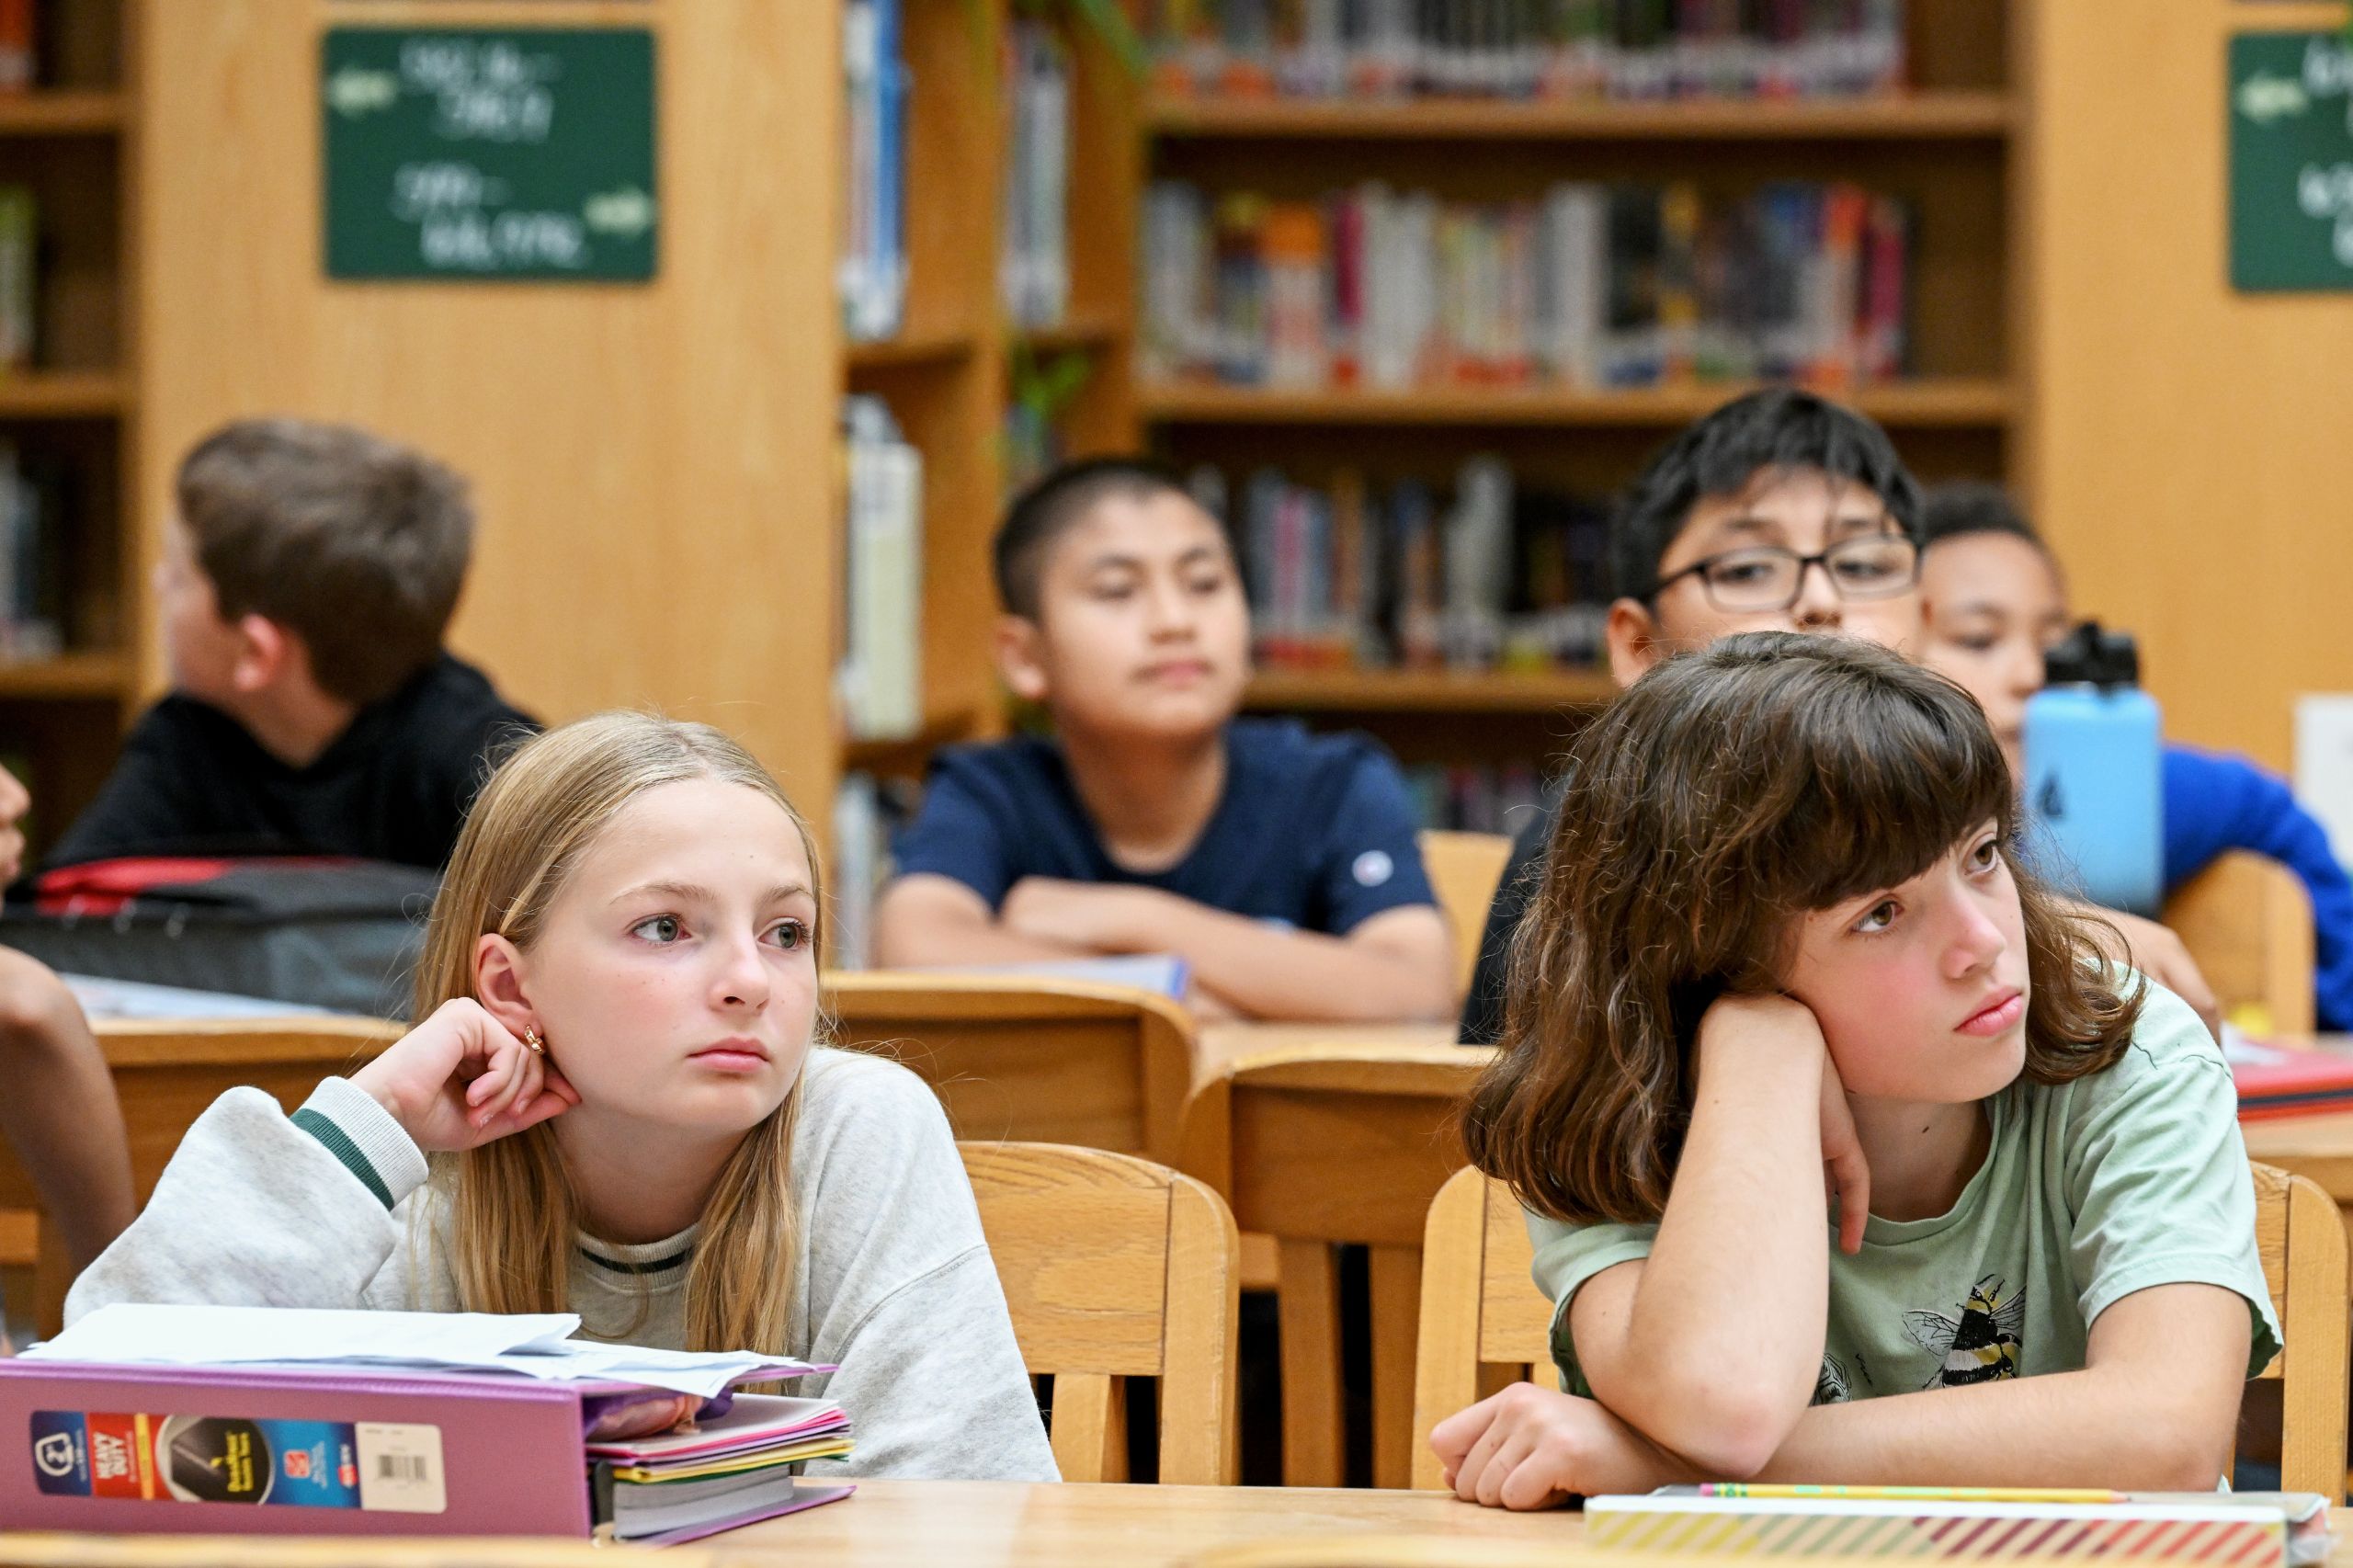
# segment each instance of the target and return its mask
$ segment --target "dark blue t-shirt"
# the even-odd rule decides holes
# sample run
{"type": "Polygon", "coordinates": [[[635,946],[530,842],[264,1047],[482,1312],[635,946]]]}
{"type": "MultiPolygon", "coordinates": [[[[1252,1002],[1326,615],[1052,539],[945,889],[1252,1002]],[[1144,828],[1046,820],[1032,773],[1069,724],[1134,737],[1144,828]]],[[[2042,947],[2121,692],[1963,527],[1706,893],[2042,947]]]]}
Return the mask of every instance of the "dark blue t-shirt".
{"type": "Polygon", "coordinates": [[[995,910],[1017,881],[1029,877],[1152,886],[1229,913],[1342,936],[1370,916],[1398,906],[1435,903],[1418,849],[1413,802],[1398,767],[1376,744],[1360,735],[1313,735],[1293,720],[1235,720],[1226,728],[1227,774],[1222,796],[1197,842],[1179,862],[1162,873],[1131,872],[1112,861],[1074,790],[1058,744],[1030,737],[945,750],[934,763],[919,812],[895,840],[895,871],[945,875],[972,889],[995,910]]]}

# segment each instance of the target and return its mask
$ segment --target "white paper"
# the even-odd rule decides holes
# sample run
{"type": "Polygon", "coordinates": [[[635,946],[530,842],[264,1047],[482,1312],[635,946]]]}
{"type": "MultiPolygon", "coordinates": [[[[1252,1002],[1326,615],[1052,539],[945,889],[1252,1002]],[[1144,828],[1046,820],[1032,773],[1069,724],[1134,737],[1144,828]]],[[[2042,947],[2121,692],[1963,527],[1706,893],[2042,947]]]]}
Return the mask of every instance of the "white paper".
{"type": "Polygon", "coordinates": [[[556,1381],[611,1381],[710,1397],[750,1377],[791,1378],[817,1369],[806,1362],[745,1352],[705,1353],[593,1343],[569,1337],[581,1326],[577,1314],[483,1314],[116,1303],[92,1312],[61,1335],[24,1352],[28,1358],[145,1365],[402,1368],[422,1370],[496,1371],[556,1381]]]}
{"type": "Polygon", "coordinates": [[[62,977],[86,1016],[93,1019],[176,1019],[261,1018],[337,1016],[325,1008],[241,995],[115,979],[70,974],[62,977]]]}
{"type": "Polygon", "coordinates": [[[488,1364],[506,1352],[540,1344],[561,1344],[581,1325],[573,1313],[510,1315],[114,1302],[91,1312],[55,1337],[25,1352],[28,1358],[167,1365],[211,1365],[267,1361],[396,1361],[458,1366],[488,1364]]]}
{"type": "Polygon", "coordinates": [[[2295,794],[2302,804],[2326,828],[2336,858],[2342,863],[2353,863],[2353,694],[2307,694],[2298,698],[2295,707],[2295,794]]]}

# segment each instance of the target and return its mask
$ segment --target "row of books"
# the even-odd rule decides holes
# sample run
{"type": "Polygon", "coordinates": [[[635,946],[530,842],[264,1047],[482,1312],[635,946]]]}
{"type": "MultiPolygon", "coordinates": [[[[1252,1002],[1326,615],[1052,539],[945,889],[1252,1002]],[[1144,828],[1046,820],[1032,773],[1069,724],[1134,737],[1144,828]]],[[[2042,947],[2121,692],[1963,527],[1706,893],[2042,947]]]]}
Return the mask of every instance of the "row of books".
{"type": "Polygon", "coordinates": [[[30,91],[35,84],[38,59],[36,46],[37,0],[0,0],[0,94],[16,95],[30,91]]]}
{"type": "Polygon", "coordinates": [[[1906,368],[1912,223],[1903,202],[1845,184],[1775,183],[1733,199],[1704,196],[1696,187],[1563,183],[1526,201],[1472,204],[1370,183],[1312,201],[1279,201],[1165,180],[1149,188],[1142,215],[1141,347],[1147,374],[1278,387],[1566,384],[1580,387],[1635,387],[1688,380],[1795,379],[1833,388],[1891,380],[1906,368]]]}
{"type": "Polygon", "coordinates": [[[1405,778],[1424,829],[1483,833],[1514,836],[1542,809],[1541,788],[1537,767],[1530,762],[1515,762],[1499,766],[1428,764],[1405,767],[1405,778]]]}
{"type": "Polygon", "coordinates": [[[847,733],[855,739],[904,739],[915,733],[921,723],[920,665],[924,475],[922,452],[905,440],[886,403],[875,396],[854,395],[845,398],[842,421],[847,473],[845,533],[844,644],[836,673],[836,699],[847,733]]]}
{"type": "MultiPolygon", "coordinates": [[[[0,186],[0,371],[28,369],[33,363],[37,336],[37,268],[38,211],[33,190],[23,186],[0,186]]],[[[6,48],[0,43],[0,77],[6,77],[6,48]]]]}
{"type": "Polygon", "coordinates": [[[870,967],[872,960],[871,932],[875,900],[890,869],[892,839],[915,811],[920,793],[914,781],[852,770],[840,779],[833,804],[833,861],[828,872],[831,913],[826,958],[830,966],[847,971],[870,967]]]}
{"type": "Polygon", "coordinates": [[[0,439],[0,661],[25,661],[54,658],[63,651],[67,594],[62,493],[55,470],[28,469],[14,440],[0,439]]]}
{"type": "Polygon", "coordinates": [[[836,280],[845,333],[854,341],[886,339],[896,335],[904,314],[908,268],[905,233],[905,172],[908,72],[903,57],[901,0],[847,0],[843,27],[846,169],[836,280]]]}
{"type": "Polygon", "coordinates": [[[999,275],[1001,305],[1008,321],[1019,326],[1046,326],[1061,323],[1066,312],[1070,288],[1067,203],[1071,93],[1068,54],[1052,28],[1042,21],[1015,20],[1007,28],[1003,72],[1007,144],[1001,218],[999,275]]]}
{"type": "Polygon", "coordinates": [[[1796,97],[1847,97],[1893,91],[1903,85],[1906,39],[1904,0],[1154,0],[1144,17],[1156,85],[1165,93],[1203,96],[1328,97],[1421,94],[1558,98],[1796,97]]]}
{"type": "Polygon", "coordinates": [[[1230,520],[1252,603],[1256,657],[1268,668],[1586,666],[1601,659],[1609,594],[1606,569],[1607,507],[1586,497],[1520,488],[1507,464],[1489,455],[1466,461],[1449,496],[1411,479],[1379,487],[1354,471],[1337,472],[1320,486],[1296,483],[1272,468],[1252,473],[1231,496],[1223,475],[1208,469],[1190,476],[1197,497],[1230,520]]]}

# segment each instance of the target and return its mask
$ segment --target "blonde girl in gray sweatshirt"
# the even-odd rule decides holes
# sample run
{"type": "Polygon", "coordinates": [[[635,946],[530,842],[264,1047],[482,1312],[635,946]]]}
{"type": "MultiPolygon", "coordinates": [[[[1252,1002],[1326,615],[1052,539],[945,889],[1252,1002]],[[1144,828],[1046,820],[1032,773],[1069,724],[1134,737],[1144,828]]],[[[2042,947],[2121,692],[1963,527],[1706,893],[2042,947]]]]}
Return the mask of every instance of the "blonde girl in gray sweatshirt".
{"type": "Polygon", "coordinates": [[[533,739],[498,768],[471,812],[433,909],[417,984],[417,1028],[348,1078],[328,1078],[290,1119],[260,1089],[230,1090],[193,1125],[142,1215],[73,1288],[69,1319],[112,1301],[580,1313],[589,1336],[669,1347],[767,1350],[840,1366],[792,1391],[838,1398],[852,1415],[858,1448],[832,1474],[1051,1480],[1057,1477],[964,1173],[938,1100],[895,1063],[815,1045],[822,893],[812,836],[774,780],[742,748],[710,728],[621,711],[584,720],[533,739]]]}

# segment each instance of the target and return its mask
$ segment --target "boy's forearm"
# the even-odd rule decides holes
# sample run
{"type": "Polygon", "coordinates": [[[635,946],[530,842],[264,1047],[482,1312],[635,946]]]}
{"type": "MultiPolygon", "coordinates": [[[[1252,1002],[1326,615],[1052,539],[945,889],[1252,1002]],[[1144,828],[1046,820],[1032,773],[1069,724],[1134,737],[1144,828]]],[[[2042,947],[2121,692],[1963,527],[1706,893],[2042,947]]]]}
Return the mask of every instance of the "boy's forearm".
{"type": "Polygon", "coordinates": [[[1017,931],[979,908],[970,914],[914,907],[892,908],[887,898],[874,919],[873,962],[884,968],[938,968],[1034,962],[1059,962],[1097,956],[1097,950],[1017,931]]]}
{"type": "MultiPolygon", "coordinates": [[[[85,1267],[130,1223],[136,1211],[124,1125],[111,1077],[88,1027],[53,976],[43,978],[60,993],[53,1006],[16,995],[7,998],[0,1028],[0,1130],[39,1187],[46,1209],[56,1218],[75,1268],[85,1267]]],[[[12,989],[22,983],[11,973],[0,982],[12,989]]]]}
{"type": "Polygon", "coordinates": [[[1165,950],[1182,954],[1203,986],[1253,1017],[1386,1022],[1450,1017],[1454,1000],[1443,979],[1437,984],[1389,953],[1324,934],[1288,929],[1151,890],[1131,890],[1152,894],[1133,906],[1113,938],[1125,951],[1165,950]]]}

